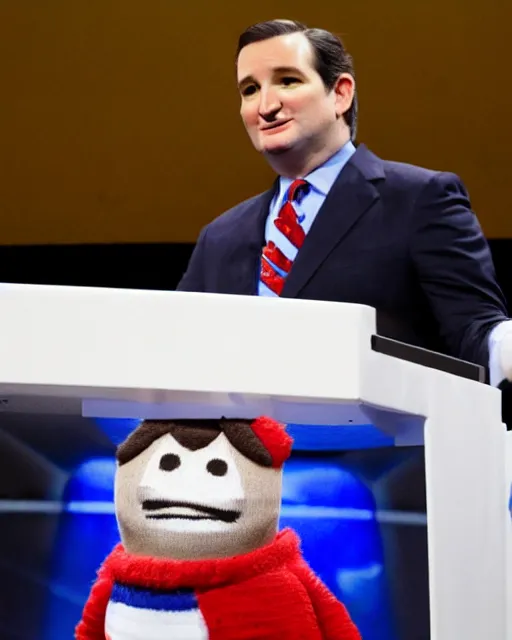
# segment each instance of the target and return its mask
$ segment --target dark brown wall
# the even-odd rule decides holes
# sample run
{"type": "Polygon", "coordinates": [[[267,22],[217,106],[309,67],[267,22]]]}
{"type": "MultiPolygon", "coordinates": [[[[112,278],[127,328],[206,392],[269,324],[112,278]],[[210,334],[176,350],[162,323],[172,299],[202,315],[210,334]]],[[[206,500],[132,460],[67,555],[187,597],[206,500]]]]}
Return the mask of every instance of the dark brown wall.
{"type": "Polygon", "coordinates": [[[488,237],[512,236],[512,217],[509,213],[512,93],[510,83],[512,3],[508,0],[490,0],[485,4],[461,0],[353,0],[345,3],[298,0],[277,2],[238,3],[231,10],[224,4],[203,0],[186,3],[168,0],[0,0],[0,179],[1,243],[193,242],[202,225],[233,204],[267,187],[273,175],[250,145],[238,117],[238,98],[234,84],[233,52],[239,31],[252,22],[273,17],[292,17],[342,33],[356,60],[361,107],[360,138],[381,156],[459,172],[467,185],[488,237]]]}

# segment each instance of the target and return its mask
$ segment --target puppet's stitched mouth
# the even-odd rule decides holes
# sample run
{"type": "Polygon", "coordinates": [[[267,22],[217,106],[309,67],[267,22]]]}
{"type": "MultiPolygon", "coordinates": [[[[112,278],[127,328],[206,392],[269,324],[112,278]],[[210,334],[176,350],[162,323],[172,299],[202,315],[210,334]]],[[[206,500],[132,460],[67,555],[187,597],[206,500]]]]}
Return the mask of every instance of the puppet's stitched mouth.
{"type": "Polygon", "coordinates": [[[224,510],[189,502],[172,501],[156,499],[150,500],[143,500],[142,507],[145,512],[150,512],[145,514],[146,519],[175,519],[198,520],[219,520],[228,523],[233,523],[237,521],[241,515],[241,511],[229,510],[224,510]],[[172,511],[172,509],[180,509],[178,513],[172,511]],[[157,511],[165,511],[160,513],[154,513],[157,511]]]}

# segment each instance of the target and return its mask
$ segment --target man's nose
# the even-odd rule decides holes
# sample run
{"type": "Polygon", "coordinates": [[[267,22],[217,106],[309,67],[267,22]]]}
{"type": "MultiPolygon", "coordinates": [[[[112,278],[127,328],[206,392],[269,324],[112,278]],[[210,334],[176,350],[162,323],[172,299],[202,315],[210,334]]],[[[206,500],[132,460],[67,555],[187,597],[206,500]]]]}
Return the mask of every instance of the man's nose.
{"type": "Polygon", "coordinates": [[[263,118],[268,121],[274,119],[277,114],[282,106],[281,102],[278,96],[275,91],[269,90],[262,90],[260,94],[259,115],[263,118]]]}

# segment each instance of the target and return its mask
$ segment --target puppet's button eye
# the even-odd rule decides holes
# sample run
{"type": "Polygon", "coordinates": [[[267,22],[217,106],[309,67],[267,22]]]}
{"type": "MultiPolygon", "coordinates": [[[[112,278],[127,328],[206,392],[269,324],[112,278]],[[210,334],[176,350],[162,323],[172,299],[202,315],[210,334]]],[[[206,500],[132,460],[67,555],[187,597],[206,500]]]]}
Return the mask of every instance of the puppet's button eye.
{"type": "Polygon", "coordinates": [[[218,459],[213,459],[208,462],[207,467],[208,472],[215,476],[222,476],[226,475],[228,469],[228,465],[225,461],[218,459]]]}
{"type": "Polygon", "coordinates": [[[164,471],[172,471],[179,467],[181,463],[179,456],[175,454],[166,454],[161,457],[160,463],[160,469],[164,471]]]}

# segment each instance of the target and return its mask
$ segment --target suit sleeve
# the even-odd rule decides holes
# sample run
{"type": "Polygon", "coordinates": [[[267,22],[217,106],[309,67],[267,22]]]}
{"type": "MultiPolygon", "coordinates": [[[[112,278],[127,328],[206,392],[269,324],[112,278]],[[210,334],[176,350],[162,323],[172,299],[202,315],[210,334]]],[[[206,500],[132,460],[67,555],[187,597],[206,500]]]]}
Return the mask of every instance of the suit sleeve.
{"type": "Polygon", "coordinates": [[[205,256],[204,258],[207,227],[204,227],[201,231],[193,251],[186,270],[176,288],[177,291],[184,291],[201,293],[206,291],[205,274],[205,256]]]}
{"type": "Polygon", "coordinates": [[[294,572],[305,588],[309,596],[316,615],[322,636],[322,640],[362,640],[359,632],[352,621],[346,608],[329,590],[305,562],[301,562],[296,565],[294,572]]]}
{"type": "Polygon", "coordinates": [[[84,607],[81,620],[75,630],[75,640],[106,640],[105,629],[105,621],[106,611],[112,590],[113,583],[110,575],[103,566],[98,573],[98,577],[92,588],[88,599],[84,607]]]}
{"type": "Polygon", "coordinates": [[[421,284],[439,324],[440,332],[452,355],[488,367],[489,363],[488,336],[493,327],[507,318],[506,302],[497,281],[489,247],[476,216],[472,210],[467,192],[459,178],[452,173],[436,173],[424,188],[416,203],[414,231],[411,244],[411,255],[421,284]]]}

